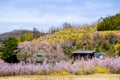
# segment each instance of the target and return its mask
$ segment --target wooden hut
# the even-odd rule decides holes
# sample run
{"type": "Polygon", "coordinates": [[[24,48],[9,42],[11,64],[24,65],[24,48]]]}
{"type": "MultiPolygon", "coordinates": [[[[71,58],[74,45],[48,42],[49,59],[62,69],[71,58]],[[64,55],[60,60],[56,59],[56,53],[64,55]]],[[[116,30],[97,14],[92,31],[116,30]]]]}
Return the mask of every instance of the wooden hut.
{"type": "Polygon", "coordinates": [[[95,51],[87,50],[81,51],[83,50],[78,50],[73,52],[72,53],[72,58],[75,59],[82,59],[80,58],[88,59],[92,59],[94,57],[95,51]]]}

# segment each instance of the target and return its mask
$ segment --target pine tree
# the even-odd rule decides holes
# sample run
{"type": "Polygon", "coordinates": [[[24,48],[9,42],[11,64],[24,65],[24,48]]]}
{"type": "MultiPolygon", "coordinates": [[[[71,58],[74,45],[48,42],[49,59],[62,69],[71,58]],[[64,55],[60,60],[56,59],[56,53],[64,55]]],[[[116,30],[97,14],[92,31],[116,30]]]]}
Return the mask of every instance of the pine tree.
{"type": "Polygon", "coordinates": [[[5,39],[4,44],[2,50],[1,59],[2,59],[6,62],[10,63],[14,63],[18,62],[16,55],[16,52],[15,51],[17,48],[18,43],[16,39],[14,38],[10,38],[6,40],[5,39]]]}

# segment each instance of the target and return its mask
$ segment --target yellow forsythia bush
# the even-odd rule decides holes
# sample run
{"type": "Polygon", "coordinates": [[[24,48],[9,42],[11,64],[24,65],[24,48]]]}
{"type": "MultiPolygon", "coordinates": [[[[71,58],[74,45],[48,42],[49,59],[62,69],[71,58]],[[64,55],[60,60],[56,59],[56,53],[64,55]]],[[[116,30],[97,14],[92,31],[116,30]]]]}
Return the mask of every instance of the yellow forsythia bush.
{"type": "Polygon", "coordinates": [[[119,52],[120,52],[120,44],[116,44],[115,46],[115,50],[119,52]]]}
{"type": "Polygon", "coordinates": [[[66,75],[72,75],[72,74],[64,70],[59,73],[52,73],[49,75],[53,76],[57,76],[66,75]]]}
{"type": "Polygon", "coordinates": [[[95,73],[110,73],[110,72],[107,68],[103,67],[95,67],[95,73]]]}

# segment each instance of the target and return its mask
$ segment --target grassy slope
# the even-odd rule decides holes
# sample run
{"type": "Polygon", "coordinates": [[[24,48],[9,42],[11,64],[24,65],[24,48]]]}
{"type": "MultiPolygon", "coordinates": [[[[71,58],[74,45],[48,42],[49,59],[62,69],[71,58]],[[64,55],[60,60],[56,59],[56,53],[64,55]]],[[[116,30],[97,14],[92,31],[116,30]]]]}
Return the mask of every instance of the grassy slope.
{"type": "Polygon", "coordinates": [[[4,77],[0,77],[0,80],[120,80],[120,75],[118,74],[94,74],[92,75],[82,75],[74,76],[76,75],[68,76],[48,76],[34,75],[22,76],[18,76],[4,77]]]}

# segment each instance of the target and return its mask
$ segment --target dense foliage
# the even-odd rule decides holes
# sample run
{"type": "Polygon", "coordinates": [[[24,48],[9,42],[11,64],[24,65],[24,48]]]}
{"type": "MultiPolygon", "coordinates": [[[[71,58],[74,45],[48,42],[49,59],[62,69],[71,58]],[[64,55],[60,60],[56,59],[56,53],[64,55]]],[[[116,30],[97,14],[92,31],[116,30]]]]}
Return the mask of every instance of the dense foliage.
{"type": "Polygon", "coordinates": [[[1,60],[2,58],[5,62],[12,63],[18,62],[16,55],[15,49],[16,50],[17,50],[17,46],[18,44],[16,39],[14,38],[10,38],[4,41],[4,44],[2,48],[1,60]]]}
{"type": "Polygon", "coordinates": [[[26,64],[23,62],[21,62],[17,64],[10,64],[6,63],[1,60],[0,61],[0,76],[6,76],[21,75],[68,75],[73,74],[77,75],[86,74],[101,73],[120,73],[120,66],[119,61],[120,63],[120,57],[117,57],[113,58],[106,58],[103,60],[97,59],[87,60],[89,61],[83,60],[77,61],[73,63],[70,62],[72,61],[66,61],[68,62],[64,61],[56,62],[55,65],[50,64],[45,62],[41,65],[41,64],[30,63],[26,64]]]}
{"type": "Polygon", "coordinates": [[[114,30],[120,30],[120,13],[117,14],[113,16],[111,16],[104,18],[101,19],[99,23],[98,21],[97,27],[97,30],[100,31],[114,30]]]}

